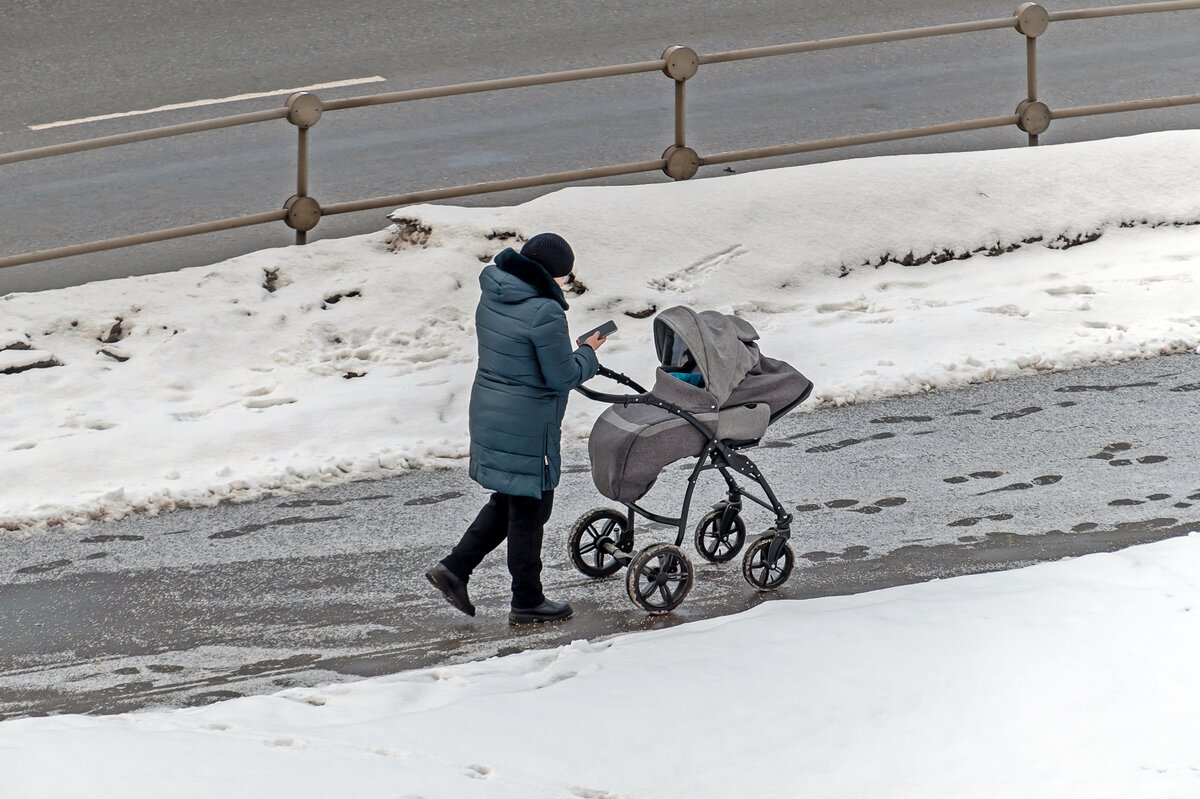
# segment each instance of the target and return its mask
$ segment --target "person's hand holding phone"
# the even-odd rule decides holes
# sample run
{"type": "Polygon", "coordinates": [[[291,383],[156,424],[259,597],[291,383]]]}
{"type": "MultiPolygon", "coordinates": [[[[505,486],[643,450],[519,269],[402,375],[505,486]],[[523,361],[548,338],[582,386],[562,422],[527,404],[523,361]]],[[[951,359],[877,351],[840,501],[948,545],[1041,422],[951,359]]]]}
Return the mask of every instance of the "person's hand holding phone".
{"type": "Polygon", "coordinates": [[[599,349],[610,335],[618,329],[614,321],[610,320],[595,328],[576,339],[577,346],[590,346],[594,351],[599,349]]]}

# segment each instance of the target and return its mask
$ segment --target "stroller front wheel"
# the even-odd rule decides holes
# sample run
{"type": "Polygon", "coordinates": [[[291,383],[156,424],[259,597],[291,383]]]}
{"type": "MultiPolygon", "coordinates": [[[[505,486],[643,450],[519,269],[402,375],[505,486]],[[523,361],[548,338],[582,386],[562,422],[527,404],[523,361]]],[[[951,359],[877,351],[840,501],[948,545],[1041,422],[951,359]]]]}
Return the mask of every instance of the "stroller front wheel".
{"type": "Polygon", "coordinates": [[[790,544],[784,541],[778,556],[774,562],[768,562],[769,551],[774,535],[767,535],[759,538],[749,546],[743,558],[743,576],[748,583],[759,591],[772,591],[782,586],[789,578],[795,564],[795,556],[790,544]]]}
{"type": "Polygon", "coordinates": [[[594,578],[608,577],[618,571],[622,564],[610,551],[601,546],[606,541],[624,552],[633,552],[633,532],[625,530],[628,523],[624,514],[608,508],[596,508],[585,513],[573,524],[568,541],[568,552],[575,567],[584,575],[594,578]]]}
{"type": "Polygon", "coordinates": [[[732,560],[739,552],[744,544],[746,536],[746,526],[739,513],[733,511],[728,522],[725,522],[726,509],[722,507],[709,512],[703,517],[695,530],[694,542],[699,555],[713,563],[723,563],[732,560]]]}
{"type": "Polygon", "coordinates": [[[694,570],[691,562],[684,551],[673,544],[657,543],[648,546],[635,555],[629,565],[626,577],[627,593],[635,605],[651,614],[660,614],[670,612],[682,603],[694,583],[694,570]]]}

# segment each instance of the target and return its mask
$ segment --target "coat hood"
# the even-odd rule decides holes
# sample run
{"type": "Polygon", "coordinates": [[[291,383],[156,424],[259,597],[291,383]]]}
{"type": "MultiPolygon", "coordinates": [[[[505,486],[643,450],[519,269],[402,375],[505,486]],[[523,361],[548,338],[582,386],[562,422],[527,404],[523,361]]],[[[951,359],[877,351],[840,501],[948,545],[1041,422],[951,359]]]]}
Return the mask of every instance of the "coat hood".
{"type": "Polygon", "coordinates": [[[544,267],[510,248],[498,254],[491,265],[484,268],[480,275],[481,290],[499,302],[509,304],[522,302],[528,299],[539,296],[554,300],[565,310],[569,307],[561,289],[544,267]]]}

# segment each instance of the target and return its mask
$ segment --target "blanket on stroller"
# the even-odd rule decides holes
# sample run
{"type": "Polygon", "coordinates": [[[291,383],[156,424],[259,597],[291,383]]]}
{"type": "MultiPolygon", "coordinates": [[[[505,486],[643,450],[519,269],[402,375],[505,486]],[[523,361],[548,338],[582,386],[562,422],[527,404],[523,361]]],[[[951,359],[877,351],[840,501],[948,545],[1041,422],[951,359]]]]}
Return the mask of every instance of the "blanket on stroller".
{"type": "MultiPolygon", "coordinates": [[[[653,335],[659,363],[651,395],[693,413],[699,421],[713,428],[718,438],[745,446],[760,440],[769,426],[809,396],[813,384],[789,364],[760,355],[757,330],[744,319],[710,310],[698,312],[680,305],[661,311],[653,322],[653,335]]],[[[668,410],[645,404],[609,407],[596,421],[588,444],[593,480],[601,495],[623,503],[635,502],[650,490],[663,468],[683,458],[700,456],[707,438],[684,418],[668,410]]]]}

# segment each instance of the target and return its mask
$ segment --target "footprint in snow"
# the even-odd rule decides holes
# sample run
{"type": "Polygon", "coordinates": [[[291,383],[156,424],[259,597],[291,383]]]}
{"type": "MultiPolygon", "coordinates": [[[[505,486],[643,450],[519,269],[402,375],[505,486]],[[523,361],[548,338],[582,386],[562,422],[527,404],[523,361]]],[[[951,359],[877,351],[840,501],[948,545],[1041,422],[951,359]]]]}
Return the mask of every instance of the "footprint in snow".
{"type": "Polygon", "coordinates": [[[961,527],[974,526],[979,522],[984,520],[999,521],[1006,521],[1014,518],[1013,514],[1005,513],[1001,513],[979,517],[969,517],[957,520],[948,524],[947,526],[954,527],[961,527]]]}
{"type": "Polygon", "coordinates": [[[286,737],[268,740],[264,740],[263,744],[270,747],[281,748],[305,748],[305,742],[301,739],[286,737]]]}
{"type": "Polygon", "coordinates": [[[853,438],[842,440],[837,442],[813,447],[806,450],[807,453],[823,453],[836,451],[848,447],[864,443],[871,440],[883,440],[896,437],[894,433],[886,432],[882,432],[870,436],[864,439],[857,439],[853,438]]]}
{"type": "Polygon", "coordinates": [[[1042,407],[1031,406],[1014,411],[997,414],[991,417],[992,420],[1011,420],[1020,418],[1043,411],[1042,407]]]}
{"type": "Polygon", "coordinates": [[[70,565],[72,560],[62,559],[27,567],[20,568],[16,570],[16,574],[39,574],[44,573],[70,565]]]}
{"type": "Polygon", "coordinates": [[[1054,390],[1059,393],[1071,393],[1094,392],[1111,393],[1121,389],[1132,388],[1152,387],[1160,385],[1156,382],[1137,382],[1139,383],[1104,385],[1076,385],[1061,387],[1054,390]]]}
{"type": "Polygon", "coordinates": [[[1008,303],[1007,305],[991,307],[982,307],[975,309],[979,312],[1023,318],[1029,316],[1029,311],[1008,303]]]}
{"type": "Polygon", "coordinates": [[[436,504],[463,496],[462,492],[451,491],[444,493],[430,496],[415,498],[404,502],[404,506],[418,506],[436,504]]]}
{"type": "Polygon", "coordinates": [[[890,496],[879,499],[870,504],[859,506],[859,500],[853,499],[839,499],[826,502],[822,504],[804,504],[796,506],[797,512],[810,512],[820,510],[824,507],[835,509],[846,509],[852,512],[867,514],[873,514],[881,512],[884,508],[897,507],[908,502],[905,497],[890,496]]]}
{"type": "Polygon", "coordinates": [[[998,488],[976,494],[976,496],[981,496],[995,493],[1031,489],[1037,486],[1043,486],[1056,484],[1062,480],[1062,476],[1058,475],[1042,475],[1034,478],[1029,482],[1014,483],[998,488]]]}
{"type": "Polygon", "coordinates": [[[291,404],[298,402],[298,398],[287,396],[280,397],[269,397],[249,399],[243,403],[246,408],[253,410],[260,410],[280,405],[291,404]]]}
{"type": "MultiPolygon", "coordinates": [[[[1148,501],[1163,501],[1171,498],[1171,495],[1164,493],[1156,493],[1147,496],[1143,499],[1135,499],[1131,498],[1111,500],[1108,504],[1115,507],[1126,506],[1135,506],[1144,504],[1148,501]]],[[[1180,507],[1181,504],[1185,507],[1191,507],[1185,503],[1176,503],[1176,507],[1180,507]]]]}
{"type": "Polygon", "coordinates": [[[986,471],[978,471],[970,473],[966,476],[956,476],[942,479],[944,482],[954,484],[964,483],[971,479],[994,479],[1002,476],[1004,472],[988,470],[986,471]]]}
{"type": "Polygon", "coordinates": [[[869,553],[869,547],[861,545],[856,545],[845,548],[842,553],[837,553],[825,551],[811,551],[802,554],[799,556],[814,563],[819,563],[834,559],[840,559],[846,561],[851,561],[860,560],[866,558],[869,553]]]}
{"type": "Polygon", "coordinates": [[[726,266],[742,255],[750,251],[739,243],[718,252],[703,257],[680,270],[648,281],[649,286],[659,291],[676,290],[691,290],[705,281],[713,272],[726,266]]]}
{"type": "Polygon", "coordinates": [[[1110,466],[1128,466],[1135,463],[1146,465],[1161,463],[1169,460],[1169,456],[1157,455],[1149,455],[1136,458],[1117,458],[1115,454],[1131,450],[1133,445],[1127,442],[1118,442],[1107,445],[1101,452],[1086,457],[1090,459],[1106,460],[1110,466]]]}
{"type": "Polygon", "coordinates": [[[570,786],[570,790],[572,794],[580,799],[619,799],[619,795],[605,790],[592,789],[580,786],[570,786]]]}
{"type": "Polygon", "coordinates": [[[1092,295],[1096,293],[1092,286],[1082,285],[1053,287],[1044,290],[1046,293],[1052,296],[1092,295]]]}

